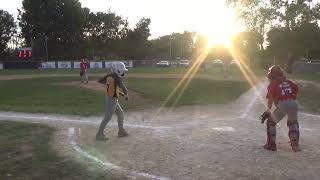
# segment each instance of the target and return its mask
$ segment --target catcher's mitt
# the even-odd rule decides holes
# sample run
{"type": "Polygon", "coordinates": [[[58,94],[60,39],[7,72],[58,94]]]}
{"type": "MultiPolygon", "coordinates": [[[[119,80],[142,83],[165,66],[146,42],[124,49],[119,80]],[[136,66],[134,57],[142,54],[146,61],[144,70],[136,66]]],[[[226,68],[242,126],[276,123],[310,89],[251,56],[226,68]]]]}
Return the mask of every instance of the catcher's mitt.
{"type": "Polygon", "coordinates": [[[271,117],[271,113],[266,111],[260,116],[259,120],[260,119],[262,124],[268,119],[271,117]]]}

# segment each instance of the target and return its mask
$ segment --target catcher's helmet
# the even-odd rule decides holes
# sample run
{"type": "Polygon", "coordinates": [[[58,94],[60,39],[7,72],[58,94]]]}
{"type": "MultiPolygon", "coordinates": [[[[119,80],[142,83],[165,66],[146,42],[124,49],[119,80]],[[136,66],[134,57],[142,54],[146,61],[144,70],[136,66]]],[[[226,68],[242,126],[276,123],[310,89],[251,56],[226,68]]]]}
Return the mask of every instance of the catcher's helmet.
{"type": "Polygon", "coordinates": [[[282,77],[284,77],[284,74],[280,66],[278,65],[274,65],[270,67],[268,71],[268,74],[267,75],[268,79],[272,80],[275,79],[282,77]]]}
{"type": "Polygon", "coordinates": [[[128,71],[128,70],[123,62],[114,62],[116,63],[112,63],[111,67],[111,71],[114,73],[115,73],[119,76],[124,76],[124,72],[128,71]]]}

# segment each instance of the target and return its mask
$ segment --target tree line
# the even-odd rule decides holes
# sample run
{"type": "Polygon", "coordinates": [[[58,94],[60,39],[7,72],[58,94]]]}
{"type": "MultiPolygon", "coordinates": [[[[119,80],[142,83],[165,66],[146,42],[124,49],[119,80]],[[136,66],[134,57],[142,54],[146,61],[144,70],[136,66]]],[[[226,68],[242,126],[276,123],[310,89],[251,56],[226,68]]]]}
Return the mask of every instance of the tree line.
{"type": "Polygon", "coordinates": [[[232,0],[228,0],[227,3],[237,10],[238,17],[246,26],[247,32],[237,37],[237,48],[244,49],[248,58],[259,57],[262,59],[269,59],[273,57],[281,60],[281,62],[290,73],[294,60],[303,57],[307,59],[320,59],[320,30],[319,26],[320,14],[320,4],[312,0],[232,0]],[[245,47],[250,47],[249,49],[245,47]]]}
{"type": "MultiPolygon", "coordinates": [[[[87,8],[81,6],[80,0],[23,0],[22,7],[19,11],[17,22],[15,22],[13,16],[4,10],[0,10],[0,56],[11,54],[7,44],[14,35],[18,35],[23,41],[24,46],[32,47],[35,56],[44,57],[46,44],[49,52],[49,58],[74,58],[81,57],[141,59],[160,58],[172,59],[179,58],[191,59],[197,56],[198,52],[207,48],[207,38],[194,32],[174,33],[150,40],[150,27],[151,19],[143,17],[134,27],[130,29],[127,19],[111,11],[93,13],[87,8]]],[[[227,5],[236,10],[238,20],[245,25],[246,30],[235,35],[232,40],[232,49],[218,45],[209,49],[208,58],[215,58],[230,59],[236,57],[245,59],[249,61],[277,59],[281,59],[284,64],[290,67],[294,60],[301,57],[320,58],[320,30],[319,26],[320,14],[320,4],[310,0],[226,0],[227,5]]]]}

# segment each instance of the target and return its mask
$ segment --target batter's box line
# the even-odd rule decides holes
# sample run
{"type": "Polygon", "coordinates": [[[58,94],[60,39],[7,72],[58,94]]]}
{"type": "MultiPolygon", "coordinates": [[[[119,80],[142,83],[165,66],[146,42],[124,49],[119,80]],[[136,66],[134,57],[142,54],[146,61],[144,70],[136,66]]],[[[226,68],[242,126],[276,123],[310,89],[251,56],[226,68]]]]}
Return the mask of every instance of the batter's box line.
{"type": "Polygon", "coordinates": [[[147,179],[164,180],[171,180],[169,179],[171,178],[154,175],[147,173],[135,171],[132,171],[126,168],[119,166],[107,161],[103,161],[84,150],[77,144],[75,134],[75,129],[74,127],[70,127],[69,129],[68,127],[68,141],[69,143],[76,152],[78,152],[80,156],[87,158],[107,168],[112,170],[116,170],[127,174],[130,176],[138,177],[142,177],[147,179]]]}

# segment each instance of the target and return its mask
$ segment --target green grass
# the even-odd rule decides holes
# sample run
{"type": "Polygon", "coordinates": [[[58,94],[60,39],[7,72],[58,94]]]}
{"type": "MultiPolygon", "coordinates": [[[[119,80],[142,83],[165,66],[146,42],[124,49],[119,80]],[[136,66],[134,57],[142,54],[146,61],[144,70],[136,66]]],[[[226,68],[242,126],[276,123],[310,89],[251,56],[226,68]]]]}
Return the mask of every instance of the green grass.
{"type": "MultiPolygon", "coordinates": [[[[79,69],[47,69],[41,72],[35,69],[23,69],[21,70],[6,70],[0,71],[0,75],[17,75],[46,74],[79,74],[79,69]]],[[[129,73],[146,73],[167,74],[185,74],[189,69],[190,68],[186,68],[168,67],[170,68],[162,67],[136,67],[132,68],[129,68],[129,73]]],[[[222,74],[222,68],[218,67],[207,69],[203,68],[199,68],[197,74],[211,74],[215,75],[222,74]]],[[[90,69],[88,70],[89,74],[97,74],[104,73],[108,72],[108,69],[90,69]]],[[[237,68],[233,67],[232,69],[231,67],[231,74],[237,75],[241,74],[241,73],[237,68]]]]}
{"type": "Polygon", "coordinates": [[[36,113],[40,112],[51,113],[71,114],[88,115],[97,114],[103,111],[104,102],[101,94],[86,89],[74,87],[66,86],[62,86],[54,85],[54,83],[60,82],[64,82],[68,80],[76,80],[71,78],[36,78],[38,79],[19,80],[1,81],[0,88],[0,109],[10,111],[31,112],[36,113]]]}
{"type": "MultiPolygon", "coordinates": [[[[63,78],[42,78],[19,80],[1,81],[0,86],[0,110],[5,111],[17,111],[21,112],[46,113],[72,114],[79,115],[101,115],[104,111],[104,93],[89,90],[77,87],[54,85],[54,83],[78,80],[77,78],[65,77],[63,78]]],[[[188,87],[179,100],[176,105],[205,104],[217,104],[230,102],[234,100],[247,90],[250,86],[244,81],[220,81],[198,80],[193,80],[188,87]]],[[[125,82],[128,88],[140,93],[146,101],[138,102],[132,101],[124,102],[122,99],[120,102],[124,109],[131,110],[150,107],[150,105],[157,105],[161,104],[177,85],[179,79],[148,79],[126,78],[125,82]]],[[[169,102],[168,106],[172,105],[176,96],[169,102]]]]}
{"type": "Polygon", "coordinates": [[[300,104],[302,105],[303,109],[311,112],[320,113],[320,100],[319,102],[320,94],[320,88],[317,87],[311,84],[307,84],[303,83],[305,84],[299,84],[300,91],[298,95],[298,99],[300,104]]]}
{"type": "Polygon", "coordinates": [[[320,72],[316,73],[314,72],[310,72],[312,73],[299,73],[288,76],[295,79],[298,79],[312,81],[316,81],[314,82],[319,83],[320,81],[320,72]]]}
{"type": "Polygon", "coordinates": [[[52,140],[54,132],[54,129],[44,125],[36,124],[0,121],[0,179],[75,179],[81,179],[85,180],[96,179],[115,179],[113,176],[103,171],[97,167],[93,170],[92,166],[97,166],[90,163],[91,168],[89,169],[87,164],[80,164],[68,158],[68,159],[59,156],[57,152],[50,148],[50,144],[52,140]]]}
{"type": "MultiPolygon", "coordinates": [[[[220,104],[234,101],[238,97],[247,90],[249,89],[249,85],[244,81],[220,81],[198,80],[193,80],[182,94],[181,98],[178,100],[176,105],[181,105],[204,104],[220,104]]],[[[179,80],[175,79],[142,79],[128,79],[128,86],[135,91],[144,94],[145,98],[150,99],[154,102],[158,102],[161,103],[165,101],[168,96],[173,90],[177,85],[179,80]]],[[[170,100],[167,105],[170,106],[175,102],[182,90],[180,87],[170,100]]]]}

